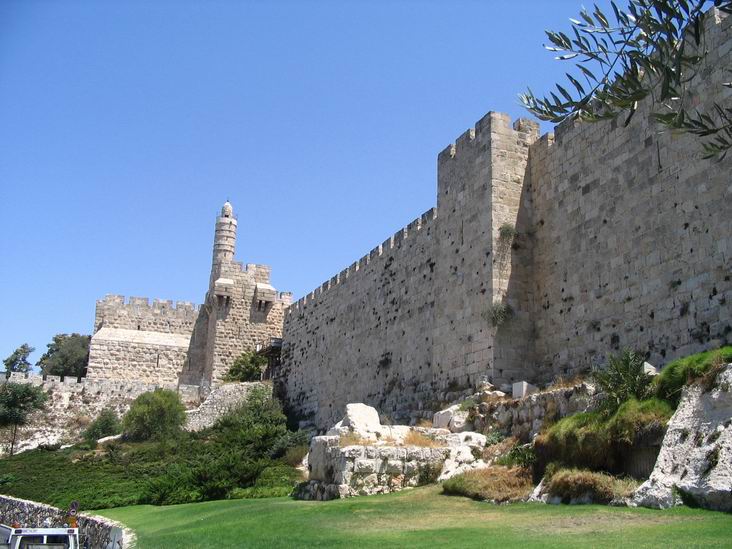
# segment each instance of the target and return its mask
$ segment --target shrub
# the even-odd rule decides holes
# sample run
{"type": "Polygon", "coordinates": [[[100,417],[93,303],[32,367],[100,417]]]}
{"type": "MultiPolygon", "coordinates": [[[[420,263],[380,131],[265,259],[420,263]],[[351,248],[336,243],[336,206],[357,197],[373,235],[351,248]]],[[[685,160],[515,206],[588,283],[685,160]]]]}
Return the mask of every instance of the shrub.
{"type": "Polygon", "coordinates": [[[286,431],[275,440],[270,453],[270,457],[275,458],[279,458],[285,456],[290,449],[304,447],[307,454],[308,440],[308,434],[304,431],[286,431]]]}
{"type": "Polygon", "coordinates": [[[649,397],[653,394],[652,377],[644,372],[644,359],[642,355],[634,351],[626,350],[619,356],[610,356],[608,365],[603,369],[593,371],[593,377],[604,397],[603,404],[608,413],[614,413],[621,404],[631,398],[642,400],[649,397]]]}
{"type": "Polygon", "coordinates": [[[472,408],[474,408],[477,404],[475,400],[471,397],[464,400],[460,403],[459,408],[460,411],[468,411],[472,408]]]}
{"type": "Polygon", "coordinates": [[[438,462],[427,463],[419,465],[418,472],[418,486],[423,486],[436,483],[442,470],[444,462],[440,461],[438,462]]]}
{"type": "Polygon", "coordinates": [[[224,377],[224,381],[237,382],[249,382],[261,380],[262,372],[267,363],[267,358],[253,351],[242,353],[233,363],[224,377]]]}
{"type": "Polygon", "coordinates": [[[283,462],[293,467],[297,467],[301,465],[305,456],[309,453],[309,448],[307,444],[288,448],[285,454],[282,458],[283,462]]]}
{"type": "Polygon", "coordinates": [[[669,402],[674,408],[678,405],[684,385],[703,377],[713,366],[717,362],[727,363],[732,362],[732,346],[726,346],[714,351],[700,353],[676,360],[666,365],[655,379],[656,396],[669,402]]]}
{"type": "Polygon", "coordinates": [[[494,302],[483,314],[482,316],[491,323],[493,327],[498,327],[500,326],[512,318],[513,314],[513,309],[509,304],[501,302],[494,302]]]}
{"type": "Polygon", "coordinates": [[[499,228],[499,240],[503,241],[507,241],[511,242],[516,237],[518,233],[514,225],[510,223],[503,223],[499,228]]]}
{"type": "Polygon", "coordinates": [[[122,425],[115,411],[110,408],[104,408],[94,421],[92,421],[82,435],[85,441],[91,448],[95,447],[97,439],[118,434],[122,431],[122,425]]]}
{"type": "Polygon", "coordinates": [[[613,499],[629,497],[637,487],[639,483],[630,479],[619,479],[607,474],[576,469],[563,469],[557,471],[552,475],[548,485],[548,493],[552,496],[561,498],[563,503],[568,503],[573,499],[579,499],[589,496],[594,503],[610,503],[613,499]]]}
{"type": "Polygon", "coordinates": [[[485,500],[499,502],[509,502],[522,500],[527,497],[533,488],[530,470],[519,467],[510,468],[499,466],[487,468],[469,471],[453,477],[442,483],[443,493],[450,495],[459,495],[478,500],[485,500]]]}
{"type": "Polygon", "coordinates": [[[501,442],[506,438],[504,434],[499,431],[492,431],[486,435],[486,447],[491,446],[497,444],[501,442]]]}
{"type": "Polygon", "coordinates": [[[185,409],[177,392],[164,389],[155,389],[154,391],[145,393],[137,397],[124,417],[122,423],[124,437],[129,440],[141,441],[153,439],[161,439],[173,436],[180,432],[186,418],[185,409]]]}
{"type": "Polygon", "coordinates": [[[536,455],[532,444],[525,444],[523,445],[516,445],[506,454],[500,457],[496,460],[496,464],[511,467],[531,468],[536,460],[536,455]]]}

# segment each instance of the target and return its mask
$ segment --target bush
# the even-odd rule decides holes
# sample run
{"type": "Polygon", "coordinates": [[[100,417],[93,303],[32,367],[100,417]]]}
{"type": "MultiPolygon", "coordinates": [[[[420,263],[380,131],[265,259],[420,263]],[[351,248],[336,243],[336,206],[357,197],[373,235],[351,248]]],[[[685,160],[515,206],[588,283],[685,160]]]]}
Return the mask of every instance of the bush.
{"type": "Polygon", "coordinates": [[[511,467],[531,468],[536,460],[536,455],[532,444],[525,444],[523,445],[516,445],[506,454],[500,457],[496,460],[496,464],[511,467]]]}
{"type": "Polygon", "coordinates": [[[262,356],[252,350],[244,353],[237,358],[224,376],[224,381],[237,382],[249,382],[261,380],[262,372],[263,368],[267,365],[267,358],[262,356]]]}
{"type": "Polygon", "coordinates": [[[603,369],[593,371],[593,377],[599,389],[604,395],[603,404],[608,413],[614,413],[622,403],[632,398],[639,400],[645,399],[653,395],[652,376],[644,372],[644,359],[642,355],[634,351],[626,350],[619,356],[611,356],[608,365],[603,369]]]}
{"type": "Polygon", "coordinates": [[[459,495],[478,500],[484,500],[498,502],[505,502],[520,501],[527,497],[532,490],[531,474],[528,469],[519,467],[513,468],[496,466],[488,468],[474,470],[455,476],[442,483],[443,493],[450,495],[459,495]]]}
{"type": "Polygon", "coordinates": [[[418,486],[423,486],[436,483],[441,473],[444,462],[440,461],[436,462],[420,464],[418,468],[418,486]]]}
{"type": "Polygon", "coordinates": [[[484,319],[489,320],[493,327],[498,327],[510,320],[513,316],[514,311],[509,304],[497,301],[490,305],[482,315],[484,319]]]}
{"type": "Polygon", "coordinates": [[[97,440],[101,438],[119,434],[122,430],[122,425],[115,411],[110,408],[104,408],[94,421],[90,423],[84,432],[83,437],[86,443],[91,447],[95,447],[97,440]]]}
{"type": "MultiPolygon", "coordinates": [[[[304,447],[305,451],[300,459],[300,462],[308,450],[308,434],[304,431],[285,431],[280,437],[276,439],[270,453],[270,457],[275,458],[280,458],[286,456],[291,450],[304,447]]],[[[299,449],[296,453],[302,452],[299,449]]]]}
{"type": "Polygon", "coordinates": [[[682,390],[685,385],[703,377],[712,367],[717,362],[732,363],[732,346],[726,346],[714,351],[700,353],[676,360],[666,365],[655,379],[655,388],[657,397],[668,401],[675,409],[681,397],[682,390]]]}
{"type": "Polygon", "coordinates": [[[504,434],[499,431],[495,430],[496,431],[492,431],[486,435],[486,447],[495,445],[501,442],[506,438],[504,434]]]}
{"type": "Polygon", "coordinates": [[[548,493],[552,496],[561,498],[563,503],[568,503],[572,500],[590,497],[593,503],[609,503],[614,499],[629,497],[637,487],[639,483],[629,479],[619,479],[607,474],[576,469],[564,469],[555,471],[548,483],[548,493]]]}
{"type": "Polygon", "coordinates": [[[122,423],[124,437],[129,440],[140,441],[155,439],[161,439],[174,436],[180,433],[186,419],[185,409],[177,392],[165,389],[155,389],[154,391],[145,393],[137,397],[124,417],[122,423]]]}
{"type": "Polygon", "coordinates": [[[283,462],[293,467],[297,467],[301,465],[305,457],[309,453],[309,448],[307,444],[288,448],[288,449],[282,459],[283,462]]]}

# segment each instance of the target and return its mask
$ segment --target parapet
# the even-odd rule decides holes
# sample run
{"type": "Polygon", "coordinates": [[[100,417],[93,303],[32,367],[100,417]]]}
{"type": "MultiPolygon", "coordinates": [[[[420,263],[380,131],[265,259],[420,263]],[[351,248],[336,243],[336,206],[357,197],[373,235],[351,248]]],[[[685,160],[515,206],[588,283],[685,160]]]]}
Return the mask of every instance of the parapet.
{"type": "Polygon", "coordinates": [[[97,301],[97,307],[101,306],[110,309],[118,308],[142,310],[147,309],[161,311],[172,310],[186,312],[197,312],[201,306],[188,301],[180,301],[166,300],[155,298],[151,300],[147,297],[130,297],[126,300],[123,295],[108,294],[102,299],[97,301]]]}
{"type": "Polygon", "coordinates": [[[114,328],[143,329],[175,333],[189,333],[198,316],[200,306],[194,304],[188,301],[177,301],[157,299],[150,300],[146,297],[131,297],[126,301],[122,295],[108,295],[96,303],[95,325],[94,330],[95,334],[103,325],[114,328]]]}
{"type": "Polygon", "coordinates": [[[360,259],[344,269],[301,299],[294,303],[286,310],[286,314],[293,313],[322,296],[331,289],[355,277],[368,265],[380,259],[393,249],[398,248],[401,244],[409,239],[411,235],[415,235],[428,228],[436,217],[436,209],[432,208],[395,233],[360,259]]]}

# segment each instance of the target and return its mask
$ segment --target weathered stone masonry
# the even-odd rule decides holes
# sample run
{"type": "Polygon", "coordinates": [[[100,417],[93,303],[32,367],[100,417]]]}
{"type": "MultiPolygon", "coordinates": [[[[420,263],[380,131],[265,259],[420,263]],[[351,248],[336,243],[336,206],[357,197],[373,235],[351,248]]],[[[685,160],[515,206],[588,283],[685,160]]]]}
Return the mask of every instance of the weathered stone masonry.
{"type": "Polygon", "coordinates": [[[291,294],[277,292],[270,284],[270,269],[267,265],[243,264],[234,259],[237,225],[232,206],[227,201],[216,221],[211,276],[204,304],[199,307],[187,302],[153,300],[152,305],[147,298],[131,297],[127,303],[122,296],[110,295],[97,302],[94,332],[91,342],[88,375],[89,379],[131,380],[154,384],[173,384],[185,391],[198,386],[202,397],[206,396],[212,387],[218,384],[235,359],[244,352],[268,345],[271,339],[281,337],[283,310],[290,302],[291,294]]]}
{"type": "MultiPolygon", "coordinates": [[[[732,281],[732,219],[729,215],[731,157],[719,163],[700,158],[698,138],[658,133],[645,104],[626,128],[616,122],[566,125],[539,140],[537,124],[522,119],[512,125],[506,115],[491,112],[438,156],[437,206],[357,262],[290,307],[285,315],[283,361],[277,376],[277,388],[292,412],[324,429],[339,418],[347,402],[365,402],[396,418],[419,415],[420,408],[434,407],[436,395],[446,387],[474,386],[485,378],[497,384],[523,379],[539,382],[584,369],[622,347],[640,348],[657,366],[684,354],[720,345],[732,339],[732,281]],[[496,327],[489,320],[492,308],[508,303],[514,316],[496,327]],[[515,227],[516,237],[502,238],[501,226],[515,227]]],[[[706,44],[710,52],[687,100],[707,108],[715,101],[729,101],[732,90],[723,86],[732,46],[729,19],[714,11],[707,20],[706,44]]]]}

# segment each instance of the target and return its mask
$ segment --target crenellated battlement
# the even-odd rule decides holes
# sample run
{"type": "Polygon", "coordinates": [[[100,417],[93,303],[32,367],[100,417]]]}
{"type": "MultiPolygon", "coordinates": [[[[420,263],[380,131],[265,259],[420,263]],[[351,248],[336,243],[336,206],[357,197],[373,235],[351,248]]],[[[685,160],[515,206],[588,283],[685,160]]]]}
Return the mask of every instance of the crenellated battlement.
{"type": "Polygon", "coordinates": [[[97,306],[102,306],[110,308],[129,309],[142,310],[147,309],[155,311],[168,311],[197,312],[201,306],[188,301],[181,301],[165,300],[153,297],[152,301],[147,297],[130,296],[128,299],[124,296],[115,294],[107,294],[103,299],[97,300],[97,306]]]}
{"type": "Polygon", "coordinates": [[[436,216],[436,209],[432,208],[395,233],[358,260],[319,286],[314,290],[291,305],[284,313],[288,315],[296,312],[309,303],[313,303],[332,289],[353,279],[369,265],[386,257],[391,251],[399,248],[401,244],[430,227],[436,216]]]}
{"type": "Polygon", "coordinates": [[[121,295],[110,294],[97,301],[96,306],[94,333],[103,327],[153,331],[168,333],[189,334],[199,314],[200,306],[187,301],[177,301],[157,299],[150,300],[149,298],[133,296],[126,298],[121,295]]]}

